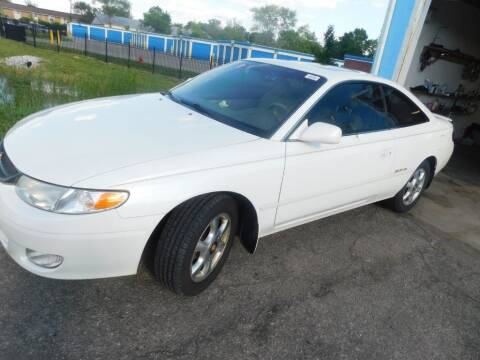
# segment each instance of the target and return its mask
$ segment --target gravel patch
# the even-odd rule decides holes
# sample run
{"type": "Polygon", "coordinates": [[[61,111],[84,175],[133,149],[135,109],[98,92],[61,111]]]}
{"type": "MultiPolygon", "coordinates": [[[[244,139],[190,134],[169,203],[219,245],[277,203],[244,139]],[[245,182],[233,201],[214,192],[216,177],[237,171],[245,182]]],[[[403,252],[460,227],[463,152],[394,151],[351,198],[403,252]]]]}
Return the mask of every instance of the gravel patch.
{"type": "Polygon", "coordinates": [[[38,57],[26,55],[22,56],[14,56],[6,58],[2,61],[8,66],[11,66],[19,68],[34,68],[38,66],[42,61],[42,59],[38,57]]]}

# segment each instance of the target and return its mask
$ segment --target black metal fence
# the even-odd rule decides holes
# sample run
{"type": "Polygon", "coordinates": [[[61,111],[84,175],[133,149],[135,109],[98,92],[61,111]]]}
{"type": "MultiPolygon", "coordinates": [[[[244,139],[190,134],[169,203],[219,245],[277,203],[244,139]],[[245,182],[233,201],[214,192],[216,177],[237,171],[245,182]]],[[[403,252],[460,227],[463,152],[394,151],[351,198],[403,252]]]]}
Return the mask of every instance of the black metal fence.
{"type": "Polygon", "coordinates": [[[26,41],[26,30],[24,27],[12,25],[13,24],[5,24],[4,28],[5,30],[5,34],[8,39],[16,40],[17,41],[26,41]]]}
{"type": "Polygon", "coordinates": [[[4,19],[0,23],[0,35],[29,44],[35,47],[50,49],[59,52],[71,52],[97,58],[109,63],[115,63],[130,67],[140,68],[155,73],[160,73],[181,78],[191,77],[208,70],[217,65],[212,61],[205,61],[163,52],[157,49],[148,49],[130,44],[124,45],[113,42],[92,40],[87,38],[69,37],[60,31],[36,24],[14,23],[4,19]]]}

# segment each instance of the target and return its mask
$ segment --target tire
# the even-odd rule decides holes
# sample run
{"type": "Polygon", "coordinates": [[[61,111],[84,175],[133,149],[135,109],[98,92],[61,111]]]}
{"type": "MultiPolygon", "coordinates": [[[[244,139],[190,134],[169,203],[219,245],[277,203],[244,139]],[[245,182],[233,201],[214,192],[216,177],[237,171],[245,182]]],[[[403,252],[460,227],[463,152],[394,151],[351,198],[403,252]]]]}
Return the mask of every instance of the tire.
{"type": "Polygon", "coordinates": [[[387,206],[396,212],[401,213],[407,212],[415,206],[421,197],[429,181],[431,174],[431,167],[429,162],[426,159],[415,171],[405,186],[392,198],[386,201],[387,206]],[[423,174],[422,178],[418,177],[423,174]]]}
{"type": "Polygon", "coordinates": [[[169,289],[178,294],[190,296],[197,295],[208,287],[214,280],[221,270],[228,256],[238,229],[238,210],[237,205],[233,198],[225,194],[212,194],[191,199],[173,210],[160,234],[154,257],[154,276],[169,289]]]}

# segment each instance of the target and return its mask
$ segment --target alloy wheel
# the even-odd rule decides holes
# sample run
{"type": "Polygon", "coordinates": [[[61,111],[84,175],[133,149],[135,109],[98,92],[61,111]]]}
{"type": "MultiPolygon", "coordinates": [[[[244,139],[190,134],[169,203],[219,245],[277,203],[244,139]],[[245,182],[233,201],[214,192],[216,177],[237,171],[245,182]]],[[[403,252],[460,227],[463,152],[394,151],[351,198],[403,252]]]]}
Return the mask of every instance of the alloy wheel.
{"type": "Polygon", "coordinates": [[[426,178],[426,171],[422,168],[417,169],[412,177],[407,184],[402,198],[405,206],[409,206],[417,200],[421,193],[425,184],[426,178]]]}
{"type": "Polygon", "coordinates": [[[230,237],[231,224],[232,222],[230,216],[225,212],[214,217],[207,226],[200,237],[197,243],[192,257],[191,266],[191,277],[194,282],[202,282],[213,271],[219,262],[223,255],[230,237]]]}

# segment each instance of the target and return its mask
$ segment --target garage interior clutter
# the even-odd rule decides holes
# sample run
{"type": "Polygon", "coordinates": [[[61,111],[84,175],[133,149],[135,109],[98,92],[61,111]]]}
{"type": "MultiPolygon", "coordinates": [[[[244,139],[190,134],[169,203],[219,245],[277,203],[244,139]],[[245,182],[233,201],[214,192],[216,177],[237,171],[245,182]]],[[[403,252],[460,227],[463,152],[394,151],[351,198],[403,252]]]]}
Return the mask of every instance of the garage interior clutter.
{"type": "Polygon", "coordinates": [[[454,138],[458,144],[469,146],[475,145],[480,147],[480,33],[477,28],[480,23],[480,2],[464,0],[433,0],[429,8],[417,43],[412,45],[413,56],[409,64],[407,57],[401,67],[399,75],[405,86],[417,95],[433,112],[448,116],[453,119],[455,131],[454,138]]]}

